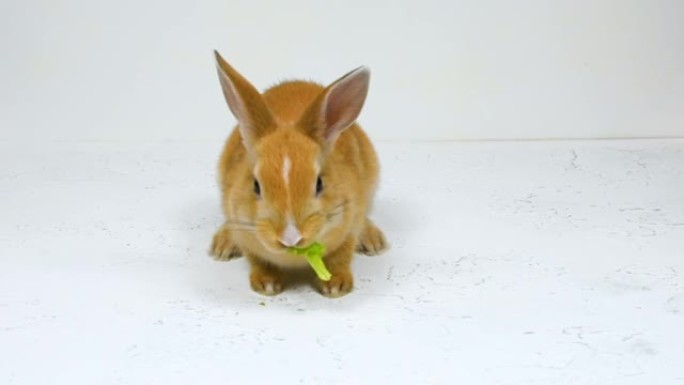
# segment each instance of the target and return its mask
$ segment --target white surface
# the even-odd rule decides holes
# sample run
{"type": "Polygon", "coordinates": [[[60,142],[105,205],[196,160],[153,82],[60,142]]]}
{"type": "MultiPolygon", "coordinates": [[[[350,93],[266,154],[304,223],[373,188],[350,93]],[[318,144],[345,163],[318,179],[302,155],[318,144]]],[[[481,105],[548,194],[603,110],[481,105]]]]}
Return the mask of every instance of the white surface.
{"type": "Polygon", "coordinates": [[[378,144],[385,171],[374,218],[385,230],[394,247],[382,257],[355,259],[356,291],[338,300],[325,299],[305,285],[273,298],[259,296],[248,289],[246,261],[214,262],[204,253],[220,218],[213,169],[221,144],[72,144],[23,146],[0,143],[0,382],[4,384],[262,384],[545,384],[681,384],[684,380],[684,276],[684,141],[587,142],[456,144],[378,144]]]}
{"type": "Polygon", "coordinates": [[[217,47],[234,66],[262,89],[283,78],[308,77],[326,84],[363,63],[373,70],[368,106],[362,116],[376,139],[568,138],[684,136],[684,22],[684,2],[676,0],[554,0],[373,1],[224,1],[179,2],[158,0],[102,2],[83,0],[27,0],[4,2],[0,9],[0,51],[0,139],[113,140],[223,140],[230,126],[215,72],[211,50],[217,47]]]}

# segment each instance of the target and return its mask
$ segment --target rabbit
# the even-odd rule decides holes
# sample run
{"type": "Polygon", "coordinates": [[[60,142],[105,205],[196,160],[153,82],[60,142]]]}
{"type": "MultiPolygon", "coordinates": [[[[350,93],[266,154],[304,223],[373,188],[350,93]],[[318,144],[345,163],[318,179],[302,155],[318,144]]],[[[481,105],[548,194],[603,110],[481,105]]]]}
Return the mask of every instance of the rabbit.
{"type": "Polygon", "coordinates": [[[366,67],[360,67],[346,74],[327,87],[308,81],[287,81],[271,87],[262,94],[224,60],[218,52],[214,51],[220,84],[228,107],[237,120],[237,125],[228,138],[219,161],[219,178],[225,222],[214,235],[210,252],[217,260],[228,260],[244,254],[250,263],[250,282],[252,290],[265,295],[279,294],[284,288],[282,275],[293,269],[305,268],[308,264],[304,257],[288,252],[288,248],[308,246],[317,241],[325,246],[324,262],[333,277],[327,281],[316,278],[317,287],[323,295],[334,298],[352,291],[353,279],[350,264],[355,251],[376,256],[388,247],[383,232],[367,217],[378,184],[379,164],[373,145],[356,120],[364,104],[368,90],[370,73],[366,67]]]}

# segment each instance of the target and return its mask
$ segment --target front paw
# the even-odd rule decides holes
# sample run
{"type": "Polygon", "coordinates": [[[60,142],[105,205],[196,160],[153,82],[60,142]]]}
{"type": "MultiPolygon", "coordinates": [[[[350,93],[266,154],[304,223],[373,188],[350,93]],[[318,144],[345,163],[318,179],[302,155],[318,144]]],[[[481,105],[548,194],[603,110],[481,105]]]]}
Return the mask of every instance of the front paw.
{"type": "Polygon", "coordinates": [[[263,295],[271,296],[279,294],[283,291],[283,285],[279,272],[258,269],[251,272],[250,277],[250,284],[252,289],[256,292],[263,295]]]}
{"type": "Polygon", "coordinates": [[[353,277],[350,271],[345,271],[341,272],[335,272],[329,281],[325,281],[317,279],[320,292],[325,296],[331,298],[335,298],[343,296],[351,292],[353,285],[353,277]]]}
{"type": "Polygon", "coordinates": [[[222,261],[228,261],[242,255],[241,251],[232,241],[229,231],[222,226],[216,233],[213,238],[212,244],[209,253],[215,260],[222,261]]]}
{"type": "Polygon", "coordinates": [[[388,247],[387,242],[383,233],[377,226],[367,219],[363,230],[360,235],[356,249],[357,252],[367,255],[372,256],[378,255],[385,251],[388,247]]]}

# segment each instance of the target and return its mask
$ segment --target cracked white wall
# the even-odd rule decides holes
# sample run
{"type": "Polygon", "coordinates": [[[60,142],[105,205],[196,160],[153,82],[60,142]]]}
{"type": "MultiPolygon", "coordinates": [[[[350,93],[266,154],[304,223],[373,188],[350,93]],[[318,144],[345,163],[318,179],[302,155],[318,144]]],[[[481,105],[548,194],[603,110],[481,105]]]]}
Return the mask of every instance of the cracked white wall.
{"type": "Polygon", "coordinates": [[[676,0],[517,1],[495,0],[370,2],[355,0],[334,3],[309,0],[237,2],[233,1],[163,2],[158,0],[109,2],[30,0],[10,3],[2,8],[0,43],[4,59],[0,61],[0,140],[45,138],[52,140],[222,140],[233,121],[222,100],[213,67],[211,50],[216,48],[261,89],[283,78],[304,77],[327,82],[363,63],[374,70],[370,98],[361,119],[375,139],[445,140],[466,139],[655,137],[684,136],[684,22],[684,3],[676,0]]]}

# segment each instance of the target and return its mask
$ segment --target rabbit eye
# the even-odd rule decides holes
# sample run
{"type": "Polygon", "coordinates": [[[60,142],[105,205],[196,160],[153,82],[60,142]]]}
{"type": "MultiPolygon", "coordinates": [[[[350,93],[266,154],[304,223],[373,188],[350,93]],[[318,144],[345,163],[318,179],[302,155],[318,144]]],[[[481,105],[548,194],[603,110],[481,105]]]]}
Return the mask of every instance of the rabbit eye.
{"type": "Polygon", "coordinates": [[[316,188],[316,196],[318,196],[322,193],[323,189],[323,183],[321,178],[320,175],[317,179],[316,188]]]}
{"type": "Polygon", "coordinates": [[[261,191],[259,182],[255,179],[254,178],[254,183],[253,187],[254,191],[255,194],[260,197],[261,195],[261,191]]]}

